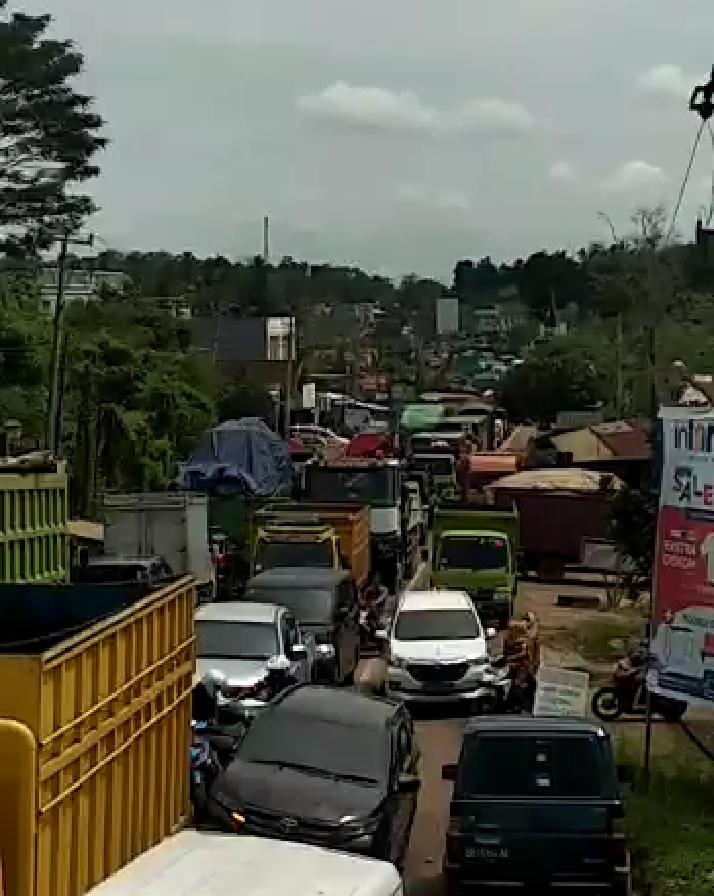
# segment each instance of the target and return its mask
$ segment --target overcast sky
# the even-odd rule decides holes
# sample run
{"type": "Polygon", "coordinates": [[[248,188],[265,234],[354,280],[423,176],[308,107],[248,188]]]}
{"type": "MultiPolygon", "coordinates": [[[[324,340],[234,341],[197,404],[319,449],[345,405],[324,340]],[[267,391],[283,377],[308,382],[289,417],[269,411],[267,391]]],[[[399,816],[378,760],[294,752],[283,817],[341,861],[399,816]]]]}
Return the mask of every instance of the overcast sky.
{"type": "MultiPolygon", "coordinates": [[[[634,206],[661,200],[673,204],[698,119],[686,109],[690,86],[705,80],[712,62],[713,0],[268,0],[29,0],[14,7],[54,13],[56,34],[73,38],[87,57],[81,87],[95,96],[112,142],[101,158],[102,174],[91,188],[102,210],[91,225],[111,246],[245,256],[260,251],[263,213],[271,217],[272,255],[353,263],[394,276],[411,271],[448,279],[456,258],[486,255],[502,261],[543,248],[575,248],[606,234],[595,213],[603,209],[623,229],[634,206]]],[[[709,204],[713,152],[706,137],[678,225],[689,236],[699,205],[709,204]]]]}

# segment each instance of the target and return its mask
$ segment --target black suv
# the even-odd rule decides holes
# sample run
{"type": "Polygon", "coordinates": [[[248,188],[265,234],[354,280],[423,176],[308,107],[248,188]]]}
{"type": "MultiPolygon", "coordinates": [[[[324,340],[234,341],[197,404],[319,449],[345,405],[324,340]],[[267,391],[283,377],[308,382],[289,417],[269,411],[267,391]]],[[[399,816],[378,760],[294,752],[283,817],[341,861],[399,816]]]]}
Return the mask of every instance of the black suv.
{"type": "Polygon", "coordinates": [[[399,867],[403,864],[415,811],[420,780],[418,774],[419,758],[411,718],[401,702],[367,696],[355,691],[312,685],[293,687],[271,703],[253,723],[239,747],[235,759],[211,791],[217,815],[230,830],[321,845],[389,860],[399,867]]]}
{"type": "Polygon", "coordinates": [[[443,767],[443,778],[455,781],[443,869],[451,890],[471,887],[523,892],[524,886],[539,894],[562,888],[609,894],[629,893],[629,859],[621,827],[623,805],[608,735],[600,726],[582,720],[520,716],[475,718],[466,728],[458,764],[443,767]]]}

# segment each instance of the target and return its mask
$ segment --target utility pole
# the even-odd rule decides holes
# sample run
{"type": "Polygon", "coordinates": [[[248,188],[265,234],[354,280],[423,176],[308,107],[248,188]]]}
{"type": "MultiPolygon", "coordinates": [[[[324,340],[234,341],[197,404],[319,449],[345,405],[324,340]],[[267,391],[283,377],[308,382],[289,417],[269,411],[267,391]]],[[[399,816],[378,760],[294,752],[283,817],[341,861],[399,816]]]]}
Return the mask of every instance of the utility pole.
{"type": "Polygon", "coordinates": [[[47,447],[54,455],[58,455],[61,449],[62,379],[60,374],[64,356],[62,342],[62,320],[64,308],[64,298],[68,250],[70,246],[93,246],[93,235],[83,238],[72,238],[69,230],[65,230],[60,239],[60,249],[57,262],[57,288],[53,322],[53,327],[47,429],[47,447]]]}
{"type": "Polygon", "coordinates": [[[290,315],[288,319],[288,353],[285,383],[285,405],[284,437],[286,440],[290,437],[291,425],[293,375],[293,309],[289,308],[290,315]]]}
{"type": "Polygon", "coordinates": [[[618,418],[622,416],[624,411],[624,381],[623,358],[623,316],[621,311],[618,311],[616,319],[616,362],[617,368],[616,373],[617,377],[616,384],[616,413],[618,418]]]}
{"type": "Polygon", "coordinates": [[[266,264],[269,262],[270,249],[269,242],[269,216],[265,214],[263,221],[263,259],[266,264]]]}

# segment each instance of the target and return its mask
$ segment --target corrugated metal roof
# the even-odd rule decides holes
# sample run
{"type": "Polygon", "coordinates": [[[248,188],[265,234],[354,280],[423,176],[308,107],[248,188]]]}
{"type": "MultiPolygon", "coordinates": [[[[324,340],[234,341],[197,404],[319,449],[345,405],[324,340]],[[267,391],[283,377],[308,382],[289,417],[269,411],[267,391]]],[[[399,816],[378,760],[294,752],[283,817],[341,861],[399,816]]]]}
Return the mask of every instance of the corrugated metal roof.
{"type": "Polygon", "coordinates": [[[574,467],[566,468],[547,468],[523,471],[502,478],[491,484],[490,488],[494,489],[505,488],[512,489],[566,491],[585,492],[598,492],[604,487],[604,477],[611,488],[620,489],[624,483],[616,476],[601,474],[593,471],[574,467]]]}
{"type": "Polygon", "coordinates": [[[610,423],[596,425],[591,428],[598,438],[603,442],[616,458],[644,459],[651,456],[651,448],[648,427],[640,421],[614,421],[610,423]]]}

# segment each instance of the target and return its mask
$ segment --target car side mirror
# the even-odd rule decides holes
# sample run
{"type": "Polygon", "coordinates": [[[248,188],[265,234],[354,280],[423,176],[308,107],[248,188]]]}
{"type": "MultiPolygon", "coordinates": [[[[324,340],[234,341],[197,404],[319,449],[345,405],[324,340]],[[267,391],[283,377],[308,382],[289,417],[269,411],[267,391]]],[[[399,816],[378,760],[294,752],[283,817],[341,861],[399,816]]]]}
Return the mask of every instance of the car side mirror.
{"type": "Polygon", "coordinates": [[[307,647],[303,644],[294,644],[290,649],[290,658],[294,660],[300,660],[304,659],[307,655],[307,647]]]}
{"type": "Polygon", "coordinates": [[[381,642],[385,642],[389,640],[389,634],[387,630],[382,628],[376,630],[375,635],[376,640],[381,642]]]}
{"type": "Polygon", "coordinates": [[[398,776],[397,788],[400,793],[414,793],[420,789],[421,783],[419,776],[411,773],[403,773],[398,776]]]}
{"type": "Polygon", "coordinates": [[[454,763],[449,763],[442,765],[442,780],[454,782],[456,780],[457,770],[457,765],[454,763]]]}
{"type": "Polygon", "coordinates": [[[497,630],[493,627],[488,627],[486,630],[486,638],[490,640],[491,640],[497,637],[497,630]]]}

